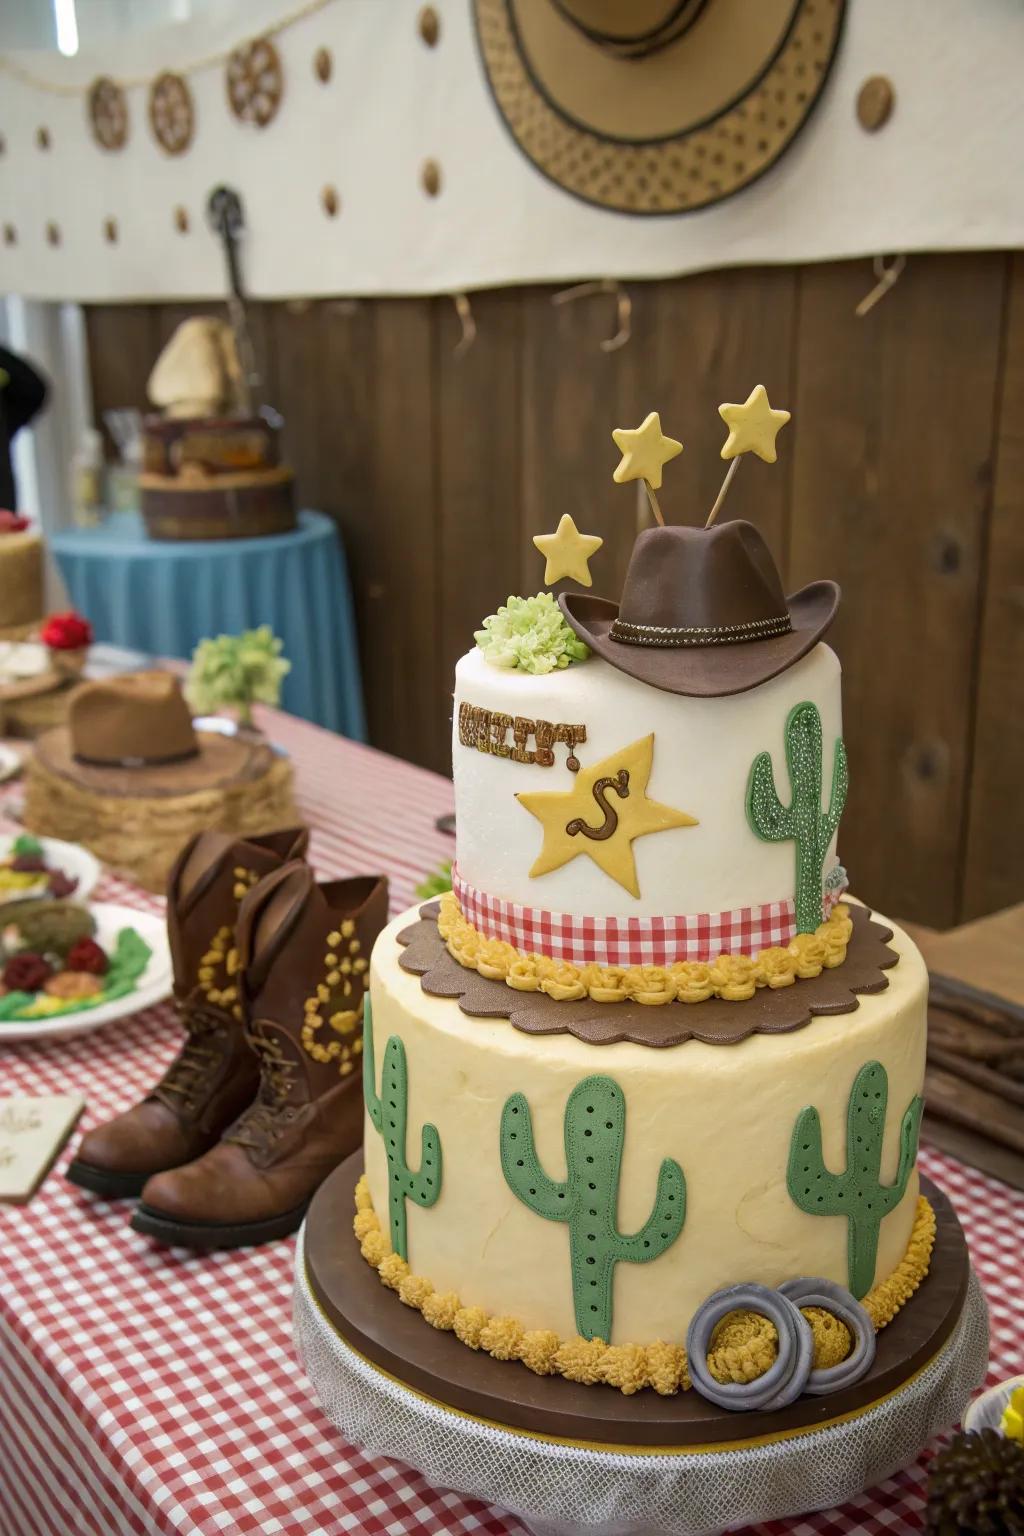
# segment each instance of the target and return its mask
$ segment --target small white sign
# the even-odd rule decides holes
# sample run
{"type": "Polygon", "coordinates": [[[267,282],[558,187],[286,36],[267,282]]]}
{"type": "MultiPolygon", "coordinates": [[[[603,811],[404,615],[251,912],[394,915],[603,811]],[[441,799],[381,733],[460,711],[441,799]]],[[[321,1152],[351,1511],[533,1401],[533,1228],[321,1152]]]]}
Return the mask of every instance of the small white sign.
{"type": "Polygon", "coordinates": [[[78,1094],[0,1098],[0,1201],[20,1202],[28,1200],[42,1181],[70,1134],[84,1106],[84,1098],[78,1094]]]}

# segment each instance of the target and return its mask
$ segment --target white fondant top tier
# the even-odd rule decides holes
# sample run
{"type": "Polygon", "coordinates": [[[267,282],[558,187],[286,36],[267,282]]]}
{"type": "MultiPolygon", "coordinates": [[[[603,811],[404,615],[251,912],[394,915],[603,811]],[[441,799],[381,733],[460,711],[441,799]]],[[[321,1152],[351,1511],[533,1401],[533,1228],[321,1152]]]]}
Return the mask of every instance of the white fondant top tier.
{"type": "MultiPolygon", "coordinates": [[[[785,806],[793,798],[786,765],[784,734],[788,713],[804,700],[815,704],[821,716],[823,741],[822,800],[827,808],[835,743],[841,736],[841,673],[837,656],[822,642],[783,674],[745,693],[721,698],[691,698],[664,692],[624,675],[596,656],[545,676],[493,667],[476,648],[462,658],[456,668],[453,746],[458,871],[463,882],[498,900],[576,916],[643,917],[719,913],[795,898],[795,844],[791,841],[763,842],[747,823],[746,796],[751,765],[760,751],[771,753],[778,795],[785,806]],[[515,798],[522,793],[571,791],[577,778],[566,765],[570,747],[555,741],[551,767],[494,754],[460,741],[460,710],[464,704],[512,718],[507,727],[499,720],[492,734],[507,748],[516,748],[515,720],[586,727],[586,741],[575,750],[583,771],[653,733],[653,760],[647,791],[651,799],[696,818],[697,825],[676,826],[637,837],[632,844],[640,895],[636,898],[587,855],[586,848],[558,869],[530,877],[545,838],[542,823],[515,798]]],[[[538,743],[534,734],[524,737],[524,752],[533,752],[538,743]]],[[[826,875],[834,861],[834,838],[823,866],[826,875]]],[[[593,825],[599,825],[602,814],[592,800],[593,825]]],[[[605,796],[614,809],[615,793],[605,796]]]]}

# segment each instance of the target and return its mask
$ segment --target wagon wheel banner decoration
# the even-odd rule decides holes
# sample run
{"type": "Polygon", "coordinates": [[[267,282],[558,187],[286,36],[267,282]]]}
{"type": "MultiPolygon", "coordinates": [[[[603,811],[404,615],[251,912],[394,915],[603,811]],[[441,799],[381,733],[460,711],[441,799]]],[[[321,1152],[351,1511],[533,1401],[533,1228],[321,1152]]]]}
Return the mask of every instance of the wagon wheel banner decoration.
{"type": "Polygon", "coordinates": [[[104,149],[114,151],[123,148],[127,140],[129,123],[126,94],[120,85],[107,75],[96,79],[89,88],[87,103],[88,116],[94,141],[104,149]]]}
{"type": "Polygon", "coordinates": [[[277,48],[269,38],[258,38],[235,49],[228,58],[225,74],[225,82],[230,109],[236,118],[261,128],[266,127],[274,118],[279,110],[284,88],[282,64],[277,48]]]}
{"type": "Polygon", "coordinates": [[[195,123],[195,114],[192,95],[186,80],[179,74],[164,71],[152,83],[149,99],[149,113],[152,130],[158,142],[168,154],[175,155],[185,153],[192,142],[195,123]]]}

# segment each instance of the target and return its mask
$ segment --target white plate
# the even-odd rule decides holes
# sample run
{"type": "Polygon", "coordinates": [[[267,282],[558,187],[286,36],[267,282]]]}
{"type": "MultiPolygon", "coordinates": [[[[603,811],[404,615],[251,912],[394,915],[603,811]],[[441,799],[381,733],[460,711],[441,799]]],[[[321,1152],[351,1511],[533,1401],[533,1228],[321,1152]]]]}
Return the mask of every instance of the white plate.
{"type": "MultiPolygon", "coordinates": [[[[70,878],[77,878],[78,883],[73,893],[67,899],[86,904],[100,876],[100,864],[91,852],[81,846],[60,840],[43,837],[38,839],[43,848],[43,856],[49,868],[60,870],[70,878]]],[[[0,891],[0,911],[7,903],[47,896],[47,888],[43,886],[17,891],[0,891]]],[[[0,838],[0,860],[6,860],[10,855],[16,836],[0,838]]]]}
{"type": "Polygon", "coordinates": [[[96,940],[108,952],[115,946],[119,932],[126,927],[133,927],[149,946],[152,952],[146,967],[132,992],[95,1007],[54,1017],[31,1020],[0,1022],[0,1044],[39,1040],[54,1041],[89,1032],[113,1020],[127,1016],[164,1000],[171,993],[172,967],[164,919],[118,904],[96,903],[90,907],[96,922],[96,940]]]}
{"type": "Polygon", "coordinates": [[[988,1427],[1001,1432],[1002,1415],[1012,1393],[1017,1387],[1024,1387],[1024,1375],[1017,1375],[1002,1382],[984,1392],[971,1403],[964,1414],[963,1427],[965,1431],[972,1432],[988,1427]]]}
{"type": "Polygon", "coordinates": [[[18,752],[13,747],[0,742],[0,783],[4,782],[15,777],[21,772],[22,760],[18,752]]]}

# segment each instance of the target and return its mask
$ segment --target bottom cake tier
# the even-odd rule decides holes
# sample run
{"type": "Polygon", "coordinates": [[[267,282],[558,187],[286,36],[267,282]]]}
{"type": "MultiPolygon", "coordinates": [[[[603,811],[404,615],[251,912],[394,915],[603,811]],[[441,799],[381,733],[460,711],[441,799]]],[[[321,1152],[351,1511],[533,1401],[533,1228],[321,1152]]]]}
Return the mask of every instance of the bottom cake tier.
{"type": "MultiPolygon", "coordinates": [[[[927,972],[910,938],[895,927],[890,944],[899,956],[883,991],[860,997],[853,1011],[820,1017],[785,1033],[754,1033],[737,1044],[708,1044],[694,1038],[662,1050],[630,1042],[594,1046],[566,1034],[522,1034],[505,1019],[468,1017],[455,998],[426,995],[418,977],[402,969],[399,937],[416,913],[399,918],[381,935],[372,958],[366,1061],[369,1111],[365,1131],[366,1188],[358,1227],[372,1263],[395,1252],[392,1280],[411,1275],[402,1297],[438,1327],[452,1329],[452,1308],[471,1314],[463,1326],[475,1348],[488,1321],[502,1324],[482,1346],[513,1357],[524,1333],[542,1335],[550,1354],[567,1343],[681,1347],[695,1312],[718,1289],[753,1282],[773,1288],[796,1277],[824,1277],[864,1299],[873,1318],[892,1315],[923,1279],[931,1244],[928,1205],[919,1206],[916,1149],[925,1056],[927,972]]],[[[345,1227],[334,1240],[352,1243],[345,1227]]]]}
{"type": "MultiPolygon", "coordinates": [[[[481,1347],[471,1351],[452,1330],[431,1326],[393,1290],[385,1289],[352,1236],[350,1223],[364,1165],[359,1151],[326,1180],[311,1204],[297,1251],[296,1319],[301,1352],[322,1401],[345,1432],[362,1441],[355,1399],[343,1383],[330,1339],[353,1354],[365,1379],[382,1372],[382,1379],[447,1413],[549,1439],[556,1444],[612,1448],[723,1450],[768,1443],[829,1425],[849,1427],[851,1419],[889,1401],[894,1393],[927,1376],[944,1354],[966,1311],[971,1310],[971,1345],[965,1371],[954,1369],[956,1403],[942,1402],[935,1418],[914,1428],[918,1439],[900,1445],[887,1466],[915,1453],[933,1431],[957,1420],[972,1389],[983,1379],[987,1352],[985,1304],[971,1275],[965,1238],[949,1199],[925,1180],[924,1196],[935,1217],[933,1263],[916,1296],[878,1333],[876,1355],[863,1377],[827,1395],[802,1395],[781,1409],[733,1412],[692,1390],[622,1394],[555,1374],[539,1375],[516,1358],[498,1359],[481,1347]],[[313,1355],[301,1336],[311,1329],[320,1336],[313,1355]],[[332,1403],[343,1407],[341,1418],[331,1412],[332,1403]],[[973,1284],[974,1304],[965,1310],[973,1284]]],[[[385,1438],[376,1449],[420,1464],[407,1448],[385,1438]]],[[[466,1483],[434,1466],[432,1475],[466,1488],[466,1483]]],[[[386,1421],[390,1436],[402,1419],[391,1408],[386,1421]]],[[[795,1499],[790,1508],[809,1507],[795,1499]]],[[[837,1498],[857,1490],[836,1491],[837,1498]]]]}

